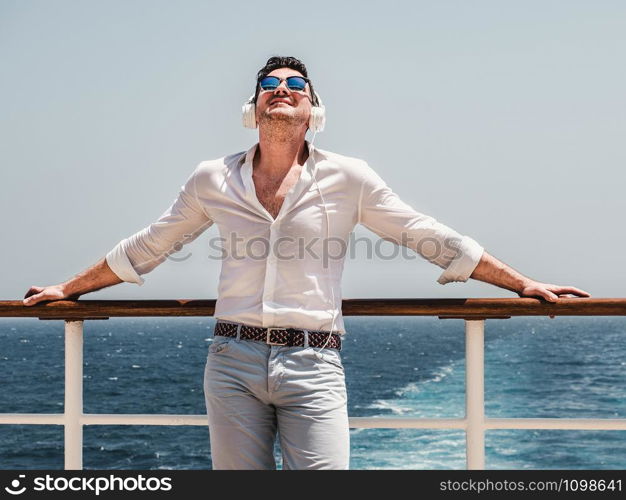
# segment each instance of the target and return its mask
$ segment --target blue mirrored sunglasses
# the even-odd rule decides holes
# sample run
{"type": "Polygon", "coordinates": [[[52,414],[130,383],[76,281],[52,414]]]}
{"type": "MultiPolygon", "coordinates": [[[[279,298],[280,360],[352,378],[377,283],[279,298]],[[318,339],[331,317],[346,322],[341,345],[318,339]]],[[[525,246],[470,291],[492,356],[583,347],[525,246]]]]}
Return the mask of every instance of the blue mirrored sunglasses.
{"type": "Polygon", "coordinates": [[[308,82],[307,78],[300,76],[292,76],[285,78],[281,78],[274,76],[266,76],[259,81],[260,88],[265,91],[274,91],[284,80],[288,89],[292,91],[304,91],[308,82]]]}

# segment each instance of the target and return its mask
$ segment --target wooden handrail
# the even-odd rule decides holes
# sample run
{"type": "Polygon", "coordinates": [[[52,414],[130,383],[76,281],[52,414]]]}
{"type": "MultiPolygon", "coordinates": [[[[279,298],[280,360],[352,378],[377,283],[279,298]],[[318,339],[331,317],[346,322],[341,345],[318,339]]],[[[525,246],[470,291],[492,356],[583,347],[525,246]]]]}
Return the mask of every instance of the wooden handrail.
{"type": "MultiPolygon", "coordinates": [[[[549,303],[543,300],[531,298],[456,298],[434,299],[396,298],[376,298],[372,299],[345,299],[341,305],[344,316],[438,316],[444,318],[464,318],[471,319],[504,318],[512,316],[626,316],[626,298],[562,298],[556,303],[549,303]]],[[[216,300],[186,299],[166,300],[66,300],[41,303],[31,306],[24,306],[21,300],[7,301],[0,301],[0,317],[34,317],[42,319],[95,319],[113,317],[176,316],[213,316],[216,300]]]]}

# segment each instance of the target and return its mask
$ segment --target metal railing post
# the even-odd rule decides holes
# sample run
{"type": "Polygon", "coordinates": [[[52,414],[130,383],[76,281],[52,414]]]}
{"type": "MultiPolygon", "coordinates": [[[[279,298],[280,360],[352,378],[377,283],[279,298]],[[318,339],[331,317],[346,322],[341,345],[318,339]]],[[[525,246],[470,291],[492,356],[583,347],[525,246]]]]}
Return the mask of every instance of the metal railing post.
{"type": "Polygon", "coordinates": [[[65,470],[82,470],[82,458],[83,430],[81,421],[83,413],[83,320],[65,320],[65,395],[64,418],[65,460],[65,470]]]}
{"type": "Polygon", "coordinates": [[[485,466],[485,423],[484,400],[484,320],[465,320],[466,342],[466,419],[467,423],[466,434],[466,448],[467,470],[483,470],[485,466]]]}

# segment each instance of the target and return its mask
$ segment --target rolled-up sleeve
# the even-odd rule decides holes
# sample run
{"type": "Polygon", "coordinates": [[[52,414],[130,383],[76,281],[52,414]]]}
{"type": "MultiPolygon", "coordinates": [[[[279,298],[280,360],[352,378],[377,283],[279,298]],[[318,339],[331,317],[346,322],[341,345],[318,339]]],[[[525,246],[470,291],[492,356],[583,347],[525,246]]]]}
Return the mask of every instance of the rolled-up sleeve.
{"type": "Polygon", "coordinates": [[[105,258],[112,271],[123,281],[142,285],[145,281],[140,275],[150,272],[160,264],[170,255],[178,251],[185,245],[193,241],[214,223],[203,208],[197,196],[198,169],[196,169],[181,188],[177,197],[171,206],[152,224],[131,236],[122,240],[108,252],[105,258]]]}
{"type": "Polygon", "coordinates": [[[381,237],[412,249],[430,262],[444,269],[437,281],[441,284],[457,281],[462,282],[467,281],[481,259],[484,248],[469,236],[463,236],[451,228],[439,222],[434,218],[420,213],[404,202],[393,192],[373,169],[364,163],[361,172],[363,176],[359,200],[359,222],[381,237]]]}

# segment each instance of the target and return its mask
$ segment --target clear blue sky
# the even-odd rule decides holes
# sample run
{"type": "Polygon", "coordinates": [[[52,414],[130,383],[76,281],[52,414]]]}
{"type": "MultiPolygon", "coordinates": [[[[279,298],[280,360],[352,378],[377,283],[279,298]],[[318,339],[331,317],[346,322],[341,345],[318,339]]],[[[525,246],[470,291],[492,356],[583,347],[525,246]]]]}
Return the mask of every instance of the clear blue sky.
{"type": "MultiPolygon", "coordinates": [[[[240,105],[253,91],[255,73],[271,54],[293,55],[303,59],[328,111],[327,130],[315,138],[318,147],[367,160],[406,202],[480,242],[487,250],[532,278],[584,288],[598,297],[625,296],[624,279],[626,157],[626,3],[619,1],[497,1],[277,2],[0,0],[0,176],[2,239],[0,299],[20,299],[31,285],[59,284],[98,260],[119,241],[153,222],[173,201],[181,185],[199,162],[246,149],[257,140],[254,132],[241,128],[240,105]]],[[[514,296],[510,293],[482,283],[437,285],[438,268],[422,260],[369,261],[360,255],[346,262],[344,297],[425,297],[514,296]]],[[[89,298],[215,298],[220,262],[208,260],[207,239],[218,234],[214,226],[180,253],[192,255],[183,262],[167,261],[147,276],[145,285],[124,284],[85,296],[89,298]]],[[[357,236],[372,234],[361,227],[357,236]]]]}

